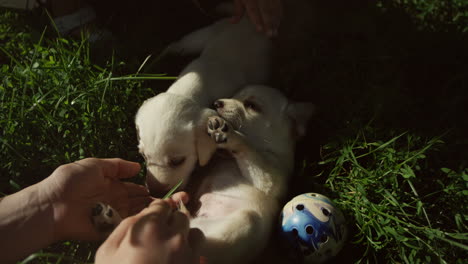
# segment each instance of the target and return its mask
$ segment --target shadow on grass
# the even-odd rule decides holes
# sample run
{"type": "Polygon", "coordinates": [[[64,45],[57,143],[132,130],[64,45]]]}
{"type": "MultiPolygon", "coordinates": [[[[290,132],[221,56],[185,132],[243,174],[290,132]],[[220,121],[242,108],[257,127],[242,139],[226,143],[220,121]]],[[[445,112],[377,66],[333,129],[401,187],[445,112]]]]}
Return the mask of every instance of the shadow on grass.
{"type": "MultiPolygon", "coordinates": [[[[339,197],[325,185],[328,170],[316,164],[326,155],[324,147],[332,142],[340,142],[354,139],[365,127],[371,127],[369,134],[374,139],[388,140],[397,135],[406,132],[420,138],[433,138],[441,135],[445,144],[431,153],[422,172],[428,175],[423,179],[430,185],[438,180],[444,181],[443,174],[435,172],[442,168],[461,169],[467,166],[468,106],[468,42],[466,34],[455,32],[430,32],[417,29],[407,13],[391,9],[383,12],[366,0],[358,4],[339,1],[332,3],[313,3],[297,8],[287,5],[285,20],[278,38],[274,40],[276,44],[274,74],[271,85],[280,88],[290,97],[296,100],[314,102],[318,111],[310,124],[307,136],[298,144],[297,171],[290,188],[289,199],[299,193],[315,191],[339,197]]],[[[125,61],[128,65],[120,74],[133,73],[149,54],[159,54],[167,44],[195,29],[210,22],[211,18],[202,15],[189,0],[160,2],[146,0],[138,3],[123,1],[95,1],[101,23],[110,29],[115,36],[110,49],[108,44],[93,46],[91,51],[96,63],[104,63],[113,54],[117,61],[125,61]]],[[[177,75],[190,58],[172,56],[161,61],[152,61],[144,71],[151,73],[165,73],[177,75]]],[[[348,243],[340,257],[341,263],[351,263],[360,258],[366,249],[362,246],[348,243]]],[[[37,159],[25,173],[34,172],[42,178],[50,172],[50,166],[37,173],[41,160],[37,159]]],[[[169,86],[169,82],[148,82],[143,84],[156,91],[161,91],[169,86]]],[[[77,250],[79,259],[89,260],[90,247],[84,246],[77,250]]],[[[430,194],[434,186],[419,185],[417,189],[430,194]]],[[[58,244],[53,247],[53,251],[65,251],[71,249],[58,244]]],[[[127,137],[127,145],[136,143],[127,137]]],[[[351,228],[351,234],[357,234],[357,228],[351,228]]],[[[30,183],[41,179],[33,178],[25,182],[30,183]]],[[[429,213],[441,214],[436,210],[429,213]]],[[[134,153],[130,157],[136,159],[134,153]]]]}

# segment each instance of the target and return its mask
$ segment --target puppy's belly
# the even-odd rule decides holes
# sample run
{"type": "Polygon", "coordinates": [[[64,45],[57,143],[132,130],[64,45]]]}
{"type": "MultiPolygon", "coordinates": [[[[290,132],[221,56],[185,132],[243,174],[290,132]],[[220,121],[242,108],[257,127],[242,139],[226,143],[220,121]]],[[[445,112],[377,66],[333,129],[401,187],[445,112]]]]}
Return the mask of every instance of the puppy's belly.
{"type": "Polygon", "coordinates": [[[194,215],[198,218],[214,218],[223,217],[237,211],[244,209],[249,209],[257,203],[252,201],[258,201],[259,191],[252,186],[243,178],[237,165],[236,160],[231,157],[218,156],[210,162],[211,164],[205,169],[204,174],[197,176],[203,176],[204,178],[197,192],[198,212],[194,215]]]}
{"type": "Polygon", "coordinates": [[[244,200],[240,198],[229,194],[221,193],[205,193],[200,197],[199,201],[201,205],[196,217],[201,218],[213,218],[224,217],[238,210],[246,207],[249,202],[244,200]]]}

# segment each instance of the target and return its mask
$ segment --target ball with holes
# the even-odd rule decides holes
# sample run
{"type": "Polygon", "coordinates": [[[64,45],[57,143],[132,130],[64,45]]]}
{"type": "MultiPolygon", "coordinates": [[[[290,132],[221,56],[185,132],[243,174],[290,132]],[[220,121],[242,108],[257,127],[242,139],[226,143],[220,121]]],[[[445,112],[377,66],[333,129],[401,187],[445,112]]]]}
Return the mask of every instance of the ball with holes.
{"type": "Polygon", "coordinates": [[[281,216],[281,233],[282,239],[290,254],[289,254],[296,262],[309,263],[323,263],[336,256],[343,246],[347,235],[347,230],[344,217],[341,211],[335,207],[329,198],[320,194],[314,193],[305,193],[295,197],[284,206],[281,216]]]}

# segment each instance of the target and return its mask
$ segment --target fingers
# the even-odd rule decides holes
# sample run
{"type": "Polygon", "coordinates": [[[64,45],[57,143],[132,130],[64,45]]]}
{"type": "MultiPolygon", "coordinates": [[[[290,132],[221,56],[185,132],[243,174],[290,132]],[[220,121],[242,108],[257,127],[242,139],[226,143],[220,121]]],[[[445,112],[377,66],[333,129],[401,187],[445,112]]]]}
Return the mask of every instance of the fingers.
{"type": "Polygon", "coordinates": [[[174,211],[169,219],[168,225],[172,232],[176,233],[180,232],[181,233],[186,237],[187,237],[189,229],[189,220],[187,216],[179,211],[174,211]]]}
{"type": "Polygon", "coordinates": [[[280,0],[261,0],[259,3],[259,7],[262,18],[265,28],[264,32],[271,37],[277,35],[277,31],[282,17],[282,8],[280,0]]]}
{"type": "Polygon", "coordinates": [[[138,213],[148,206],[152,201],[152,198],[149,196],[145,197],[135,197],[130,199],[129,202],[129,210],[128,215],[134,215],[138,213]]]}
{"type": "Polygon", "coordinates": [[[130,215],[133,215],[139,212],[147,206],[152,200],[146,187],[136,184],[129,182],[124,182],[117,180],[112,180],[114,183],[108,193],[107,198],[109,200],[101,200],[101,202],[109,203],[112,207],[116,209],[122,217],[126,217],[130,215]]]}
{"type": "Polygon", "coordinates": [[[231,23],[237,23],[240,21],[244,14],[245,10],[244,5],[242,1],[243,0],[234,0],[234,5],[235,7],[234,14],[231,20],[231,23]]]}
{"type": "Polygon", "coordinates": [[[187,204],[189,200],[189,197],[187,193],[185,192],[177,192],[172,195],[167,199],[166,200],[171,206],[174,209],[178,208],[179,204],[179,202],[182,202],[183,204],[187,204]]]}
{"type": "Polygon", "coordinates": [[[109,167],[113,166],[112,167],[114,168],[107,170],[108,174],[103,174],[108,177],[121,179],[124,178],[128,178],[133,177],[137,175],[141,168],[139,163],[124,160],[122,159],[116,158],[114,159],[105,159],[102,161],[109,163],[109,167]],[[111,173],[112,169],[117,170],[113,173],[111,173]]]}
{"type": "Polygon", "coordinates": [[[169,239],[177,234],[181,234],[183,238],[187,238],[189,227],[189,220],[183,213],[173,210],[168,202],[161,200],[156,200],[146,209],[136,216],[141,216],[137,223],[133,227],[131,233],[131,242],[137,244],[142,244],[147,243],[156,244],[169,239]]]}
{"type": "Polygon", "coordinates": [[[92,169],[102,173],[102,175],[106,177],[115,179],[128,178],[135,176],[139,172],[140,168],[140,164],[133,162],[117,158],[109,159],[87,158],[73,163],[82,166],[89,168],[87,169],[92,169]]]}
{"type": "MultiPolygon", "coordinates": [[[[129,197],[129,208],[128,215],[134,215],[140,212],[153,202],[161,200],[148,196],[135,196],[133,197],[129,197]]],[[[180,209],[180,203],[187,204],[189,200],[189,195],[185,192],[177,192],[170,197],[164,200],[164,201],[168,203],[173,210],[180,209]]],[[[138,194],[143,194],[143,192],[138,192],[138,194]]],[[[135,195],[136,193],[132,193],[135,195]]]]}
{"type": "Polygon", "coordinates": [[[125,237],[128,231],[139,219],[138,217],[128,217],[124,219],[110,235],[103,244],[103,246],[105,245],[110,249],[114,248],[114,249],[118,248],[125,237]]]}
{"type": "Polygon", "coordinates": [[[168,230],[164,227],[166,227],[168,222],[171,215],[172,209],[168,203],[162,200],[155,200],[146,208],[137,215],[140,219],[134,226],[132,229],[131,240],[137,243],[149,239],[153,238],[155,239],[159,236],[166,236],[168,230]]]}
{"type": "Polygon", "coordinates": [[[145,186],[129,182],[123,182],[123,184],[128,193],[128,197],[134,197],[145,196],[149,196],[149,192],[147,188],[145,186]]]}
{"type": "MultiPolygon", "coordinates": [[[[141,259],[149,259],[144,263],[155,263],[155,260],[172,260],[171,263],[199,263],[199,250],[202,244],[205,239],[203,233],[197,229],[189,229],[189,219],[182,213],[173,209],[170,204],[169,199],[165,200],[158,199],[153,202],[145,209],[138,214],[134,216],[126,218],[114,231],[99,249],[96,255],[96,259],[102,259],[111,256],[116,256],[115,259],[119,259],[123,256],[137,256],[140,261],[132,261],[132,263],[142,263],[141,259]],[[134,254],[128,254],[128,252],[137,252],[134,254]]],[[[178,193],[174,196],[179,200],[189,196],[185,193],[178,193]]]]}
{"type": "Polygon", "coordinates": [[[188,237],[188,242],[190,247],[194,252],[198,253],[201,249],[201,247],[204,241],[205,241],[205,237],[203,233],[200,229],[196,228],[192,228],[189,230],[188,237]]]}
{"type": "Polygon", "coordinates": [[[261,31],[260,32],[264,31],[265,27],[265,26],[261,17],[259,7],[257,1],[245,1],[245,7],[247,11],[247,13],[249,17],[252,22],[256,27],[257,31],[261,31]]]}
{"type": "Polygon", "coordinates": [[[263,32],[271,37],[277,35],[278,28],[283,15],[283,10],[281,0],[234,0],[235,9],[233,18],[231,20],[232,23],[238,23],[246,11],[249,18],[259,32],[263,32]]]}

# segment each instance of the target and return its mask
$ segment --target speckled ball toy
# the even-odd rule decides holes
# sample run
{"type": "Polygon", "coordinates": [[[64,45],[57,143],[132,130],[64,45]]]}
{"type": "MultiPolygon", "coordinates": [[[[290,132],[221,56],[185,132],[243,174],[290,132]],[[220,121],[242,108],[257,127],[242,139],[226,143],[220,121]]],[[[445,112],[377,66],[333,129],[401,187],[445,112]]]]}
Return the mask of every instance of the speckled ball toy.
{"type": "Polygon", "coordinates": [[[288,249],[290,257],[296,261],[304,263],[322,263],[337,255],[343,246],[347,236],[347,230],[344,217],[341,211],[335,207],[329,198],[320,194],[314,193],[305,193],[295,197],[284,206],[281,216],[281,236],[286,248],[288,249]]]}

